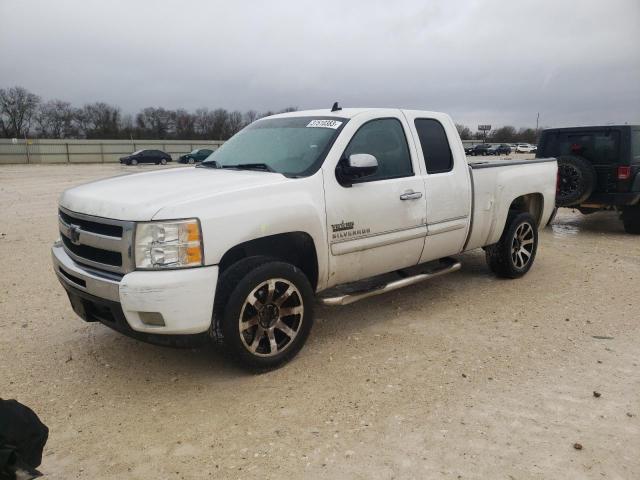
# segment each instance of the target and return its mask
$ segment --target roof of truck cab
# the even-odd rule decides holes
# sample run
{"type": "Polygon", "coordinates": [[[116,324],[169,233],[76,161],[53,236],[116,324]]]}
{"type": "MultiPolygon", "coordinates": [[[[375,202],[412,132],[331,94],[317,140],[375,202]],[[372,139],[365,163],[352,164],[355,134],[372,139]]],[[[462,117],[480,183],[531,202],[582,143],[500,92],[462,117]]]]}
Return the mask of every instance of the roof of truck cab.
{"type": "Polygon", "coordinates": [[[352,118],[363,113],[369,113],[378,111],[382,113],[392,111],[418,113],[425,115],[434,116],[443,115],[443,113],[430,111],[401,109],[399,108],[345,108],[332,112],[330,107],[329,109],[303,110],[278,114],[274,115],[268,118],[296,117],[301,116],[315,116],[343,118],[352,118]]]}

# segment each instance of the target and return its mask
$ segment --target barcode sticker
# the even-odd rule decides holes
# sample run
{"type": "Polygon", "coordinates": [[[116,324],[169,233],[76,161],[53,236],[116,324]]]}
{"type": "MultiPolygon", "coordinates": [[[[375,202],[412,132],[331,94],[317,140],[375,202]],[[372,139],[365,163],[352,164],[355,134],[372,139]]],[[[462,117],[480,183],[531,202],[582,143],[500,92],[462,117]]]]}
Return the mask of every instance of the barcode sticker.
{"type": "Polygon", "coordinates": [[[313,120],[308,123],[306,128],[328,128],[335,129],[339,128],[342,123],[341,121],[333,120],[313,120]]]}

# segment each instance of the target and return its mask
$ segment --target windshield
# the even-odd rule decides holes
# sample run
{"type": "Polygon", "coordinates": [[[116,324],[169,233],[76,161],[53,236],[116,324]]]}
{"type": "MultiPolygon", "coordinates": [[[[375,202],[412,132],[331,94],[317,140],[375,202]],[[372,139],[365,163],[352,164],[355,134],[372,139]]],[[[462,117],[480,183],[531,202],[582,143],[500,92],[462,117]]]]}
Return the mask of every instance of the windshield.
{"type": "Polygon", "coordinates": [[[139,150],[134,152],[130,155],[136,155],[141,153],[142,151],[143,153],[143,150],[139,150]]]}
{"type": "Polygon", "coordinates": [[[195,149],[191,151],[190,154],[197,154],[199,151],[199,149],[195,149]]]}
{"type": "Polygon", "coordinates": [[[289,176],[306,176],[315,172],[324,158],[338,134],[346,123],[348,119],[333,117],[287,117],[281,118],[265,119],[255,122],[238,133],[207,157],[203,165],[214,162],[217,167],[228,168],[250,164],[265,164],[266,169],[289,176]]]}

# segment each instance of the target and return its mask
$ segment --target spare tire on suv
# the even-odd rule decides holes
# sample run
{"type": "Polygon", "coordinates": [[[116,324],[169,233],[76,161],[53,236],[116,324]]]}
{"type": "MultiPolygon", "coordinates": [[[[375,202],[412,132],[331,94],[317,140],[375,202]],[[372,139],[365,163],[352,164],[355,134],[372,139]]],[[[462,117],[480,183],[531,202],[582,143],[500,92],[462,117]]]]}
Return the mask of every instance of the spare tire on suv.
{"type": "Polygon", "coordinates": [[[585,201],[592,193],[596,185],[596,174],[595,170],[589,161],[582,157],[573,155],[557,157],[558,165],[559,184],[556,199],[556,205],[559,207],[565,207],[578,205],[585,201]]]}

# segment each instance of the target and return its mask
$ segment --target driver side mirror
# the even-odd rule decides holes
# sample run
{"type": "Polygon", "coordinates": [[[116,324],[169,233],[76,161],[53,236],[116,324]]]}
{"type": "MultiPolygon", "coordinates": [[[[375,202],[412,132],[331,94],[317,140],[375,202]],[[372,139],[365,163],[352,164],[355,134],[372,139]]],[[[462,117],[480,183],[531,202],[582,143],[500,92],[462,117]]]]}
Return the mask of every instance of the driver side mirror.
{"type": "Polygon", "coordinates": [[[362,153],[360,154],[351,154],[348,158],[344,158],[340,160],[336,169],[336,176],[340,184],[346,187],[352,186],[352,184],[357,183],[364,177],[370,176],[376,172],[378,168],[378,162],[375,156],[370,154],[362,153]]]}

